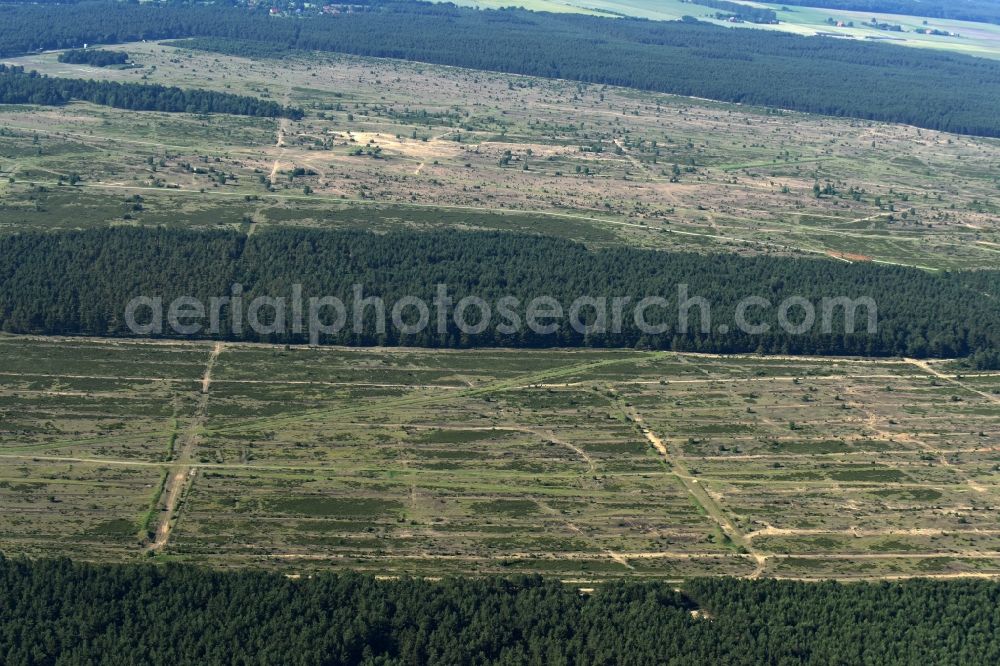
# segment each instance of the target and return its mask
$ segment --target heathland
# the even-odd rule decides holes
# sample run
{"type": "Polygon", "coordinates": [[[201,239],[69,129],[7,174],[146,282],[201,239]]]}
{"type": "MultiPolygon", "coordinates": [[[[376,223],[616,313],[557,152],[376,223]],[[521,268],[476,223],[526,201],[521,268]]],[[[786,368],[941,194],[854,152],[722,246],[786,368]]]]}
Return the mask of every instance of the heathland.
{"type": "Polygon", "coordinates": [[[113,225],[161,225],[252,230],[282,224],[374,230],[446,228],[498,229],[561,236],[594,246],[629,245],[663,249],[831,257],[850,262],[876,261],[937,269],[994,268],[1000,252],[996,218],[998,142],[876,122],[829,118],[628,90],[379,59],[313,54],[277,60],[253,60],[148,44],[121,46],[142,67],[111,69],[59,63],[55,53],[19,58],[11,62],[58,77],[150,83],[250,95],[308,111],[304,120],[129,111],[76,102],[56,107],[16,105],[0,106],[0,230],[74,229],[113,225]]]}
{"type": "Polygon", "coordinates": [[[794,357],[721,356],[608,350],[424,350],[0,337],[0,396],[3,414],[0,450],[7,472],[0,481],[0,536],[8,553],[130,562],[139,557],[225,566],[250,565],[299,574],[336,568],[390,575],[541,573],[590,582],[623,577],[679,579],[712,574],[806,578],[950,577],[992,575],[1000,571],[1000,528],[996,520],[1000,379],[995,372],[965,372],[946,362],[794,357]]]}

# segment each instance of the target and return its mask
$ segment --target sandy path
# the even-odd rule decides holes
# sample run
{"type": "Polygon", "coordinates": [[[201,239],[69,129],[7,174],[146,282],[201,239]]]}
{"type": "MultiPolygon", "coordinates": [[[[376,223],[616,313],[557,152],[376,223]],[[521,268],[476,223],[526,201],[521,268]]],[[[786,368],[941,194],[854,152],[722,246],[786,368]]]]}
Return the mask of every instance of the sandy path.
{"type": "Polygon", "coordinates": [[[280,170],[282,164],[281,159],[287,152],[285,145],[285,128],[287,123],[287,119],[282,119],[279,123],[279,127],[276,142],[276,148],[278,148],[278,155],[273,163],[269,176],[269,180],[272,186],[276,184],[277,176],[280,170]]]}
{"type": "Polygon", "coordinates": [[[697,478],[692,477],[690,473],[682,463],[670,454],[667,444],[644,423],[641,417],[634,407],[628,407],[625,411],[639,427],[647,439],[660,454],[673,473],[681,482],[693,501],[704,510],[707,515],[737,546],[741,546],[756,563],[756,567],[750,578],[757,578],[763,574],[767,564],[767,556],[754,549],[752,542],[725,514],[719,505],[710,495],[697,478]]]}
{"type": "Polygon", "coordinates": [[[817,536],[830,535],[849,536],[855,538],[872,537],[917,536],[934,537],[958,534],[983,535],[993,535],[1000,534],[1000,529],[983,529],[975,528],[962,530],[956,529],[932,528],[885,529],[879,530],[851,529],[838,530],[824,529],[780,528],[769,526],[746,534],[747,539],[753,539],[761,537],[782,536],[817,536]]]}
{"type": "Polygon", "coordinates": [[[905,361],[940,379],[958,386],[968,391],[976,394],[996,404],[1000,404],[1000,396],[993,395],[969,386],[955,376],[947,375],[938,371],[928,361],[906,358],[905,361]]]}
{"type": "Polygon", "coordinates": [[[630,570],[634,569],[625,556],[605,548],[598,543],[573,522],[563,517],[561,513],[540,499],[534,499],[535,504],[539,506],[545,512],[555,517],[565,524],[569,529],[594,545],[602,551],[606,556],[630,570]]]}
{"type": "MultiPolygon", "coordinates": [[[[212,384],[282,385],[325,386],[346,386],[370,388],[394,388],[459,390],[469,388],[468,385],[434,384],[408,384],[307,380],[288,380],[218,379],[212,378],[212,384]]],[[[8,376],[32,378],[75,379],[114,381],[158,382],[183,384],[197,382],[204,384],[204,378],[200,379],[144,376],[83,375],[46,373],[0,372],[0,376],[8,376]]],[[[18,388],[18,392],[31,392],[18,388]]],[[[35,391],[43,394],[49,391],[35,391]]],[[[84,395],[89,393],[80,393],[84,395]]]]}
{"type": "Polygon", "coordinates": [[[202,429],[206,421],[210,387],[212,382],[212,372],[223,347],[222,343],[216,343],[209,354],[201,384],[201,393],[192,419],[181,439],[179,451],[174,465],[170,471],[164,489],[164,510],[161,514],[159,523],[155,531],[155,537],[149,548],[153,550],[162,550],[167,544],[178,515],[180,502],[196,473],[196,468],[190,464],[202,429]]]}
{"type": "Polygon", "coordinates": [[[529,429],[525,429],[526,432],[530,432],[539,436],[547,439],[574,452],[579,456],[587,463],[590,474],[596,473],[596,466],[595,462],[584,450],[568,441],[561,439],[553,430],[529,429]]]}
{"type": "MultiPolygon", "coordinates": [[[[286,135],[290,126],[289,119],[282,117],[278,122],[275,147],[278,149],[278,155],[274,162],[269,176],[269,180],[272,186],[274,185],[281,165],[281,158],[287,153],[286,144],[286,135]]],[[[290,99],[290,91],[286,91],[283,97],[283,105],[288,106],[290,99]]]]}

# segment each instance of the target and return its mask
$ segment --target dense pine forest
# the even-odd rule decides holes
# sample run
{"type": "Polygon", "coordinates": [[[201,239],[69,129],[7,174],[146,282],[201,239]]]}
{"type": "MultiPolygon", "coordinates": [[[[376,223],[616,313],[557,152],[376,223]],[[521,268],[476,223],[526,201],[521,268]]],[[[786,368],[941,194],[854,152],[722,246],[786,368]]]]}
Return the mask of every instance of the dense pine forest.
{"type": "Polygon", "coordinates": [[[257,10],[219,6],[136,5],[88,3],[64,6],[56,13],[44,6],[9,5],[0,28],[0,57],[39,50],[143,39],[202,37],[189,45],[236,54],[286,53],[293,50],[318,50],[402,59],[635,88],[831,115],[895,122],[960,133],[1000,137],[1000,117],[993,111],[1000,101],[1000,62],[926,50],[755,30],[736,31],[696,22],[660,22],[626,18],[611,19],[581,15],[536,13],[515,9],[481,11],[437,4],[385,2],[346,15],[277,19],[269,18],[263,5],[257,10]]]}
{"type": "MultiPolygon", "coordinates": [[[[123,316],[126,303],[136,296],[162,297],[165,304],[180,296],[192,296],[207,304],[210,297],[229,295],[232,284],[242,284],[246,304],[258,296],[291,297],[292,284],[301,283],[304,298],[334,296],[352,308],[355,283],[363,286],[363,296],[382,297],[387,310],[404,295],[434,301],[437,284],[447,284],[453,302],[470,295],[484,298],[497,314],[500,297],[515,296],[522,306],[536,297],[551,296],[565,309],[555,334],[539,334],[522,325],[515,333],[503,333],[494,325],[475,335],[462,334],[449,316],[443,334],[434,326],[407,336],[390,325],[380,334],[374,308],[366,308],[363,331],[347,325],[319,342],[353,345],[401,345],[435,347],[507,346],[512,347],[575,346],[635,347],[689,351],[932,356],[936,357],[983,356],[1000,348],[1000,310],[990,306],[986,293],[1000,293],[1000,272],[979,273],[971,283],[965,274],[930,274],[915,269],[869,264],[847,265],[833,260],[659,252],[625,247],[592,251],[577,243],[548,237],[486,232],[403,232],[381,235],[357,231],[331,231],[282,228],[263,231],[249,237],[234,231],[205,232],[154,228],[119,228],[56,234],[27,233],[0,238],[0,329],[12,333],[129,335],[123,316]],[[602,332],[576,331],[566,315],[573,301],[582,296],[632,299],[622,310],[622,329],[602,332]],[[869,335],[867,309],[859,309],[854,334],[844,334],[843,309],[834,310],[831,333],[820,330],[821,298],[872,298],[877,304],[878,331],[869,335]],[[815,304],[816,321],[804,334],[789,333],[777,323],[778,304],[793,295],[815,304]],[[749,296],[765,298],[772,306],[750,308],[747,321],[768,326],[769,331],[755,335],[738,331],[734,317],[737,302],[749,296]],[[679,286],[687,284],[687,296],[709,301],[710,331],[702,331],[701,307],[690,307],[687,332],[679,329],[679,286]],[[644,297],[663,297],[668,303],[645,310],[646,322],[669,326],[662,334],[645,334],[635,325],[634,306],[644,297]]],[[[220,336],[231,339],[260,339],[271,342],[306,342],[306,333],[255,336],[245,324],[234,334],[228,309],[223,309],[220,336]]],[[[594,323],[597,309],[588,307],[578,314],[583,323],[594,323]]],[[[788,320],[799,324],[805,314],[793,307],[788,320]]],[[[477,324],[479,310],[471,307],[466,321],[477,324]]]]}
{"type": "Polygon", "coordinates": [[[99,67],[104,67],[116,65],[124,65],[128,63],[128,54],[123,52],[98,49],[73,49],[59,54],[58,61],[62,63],[75,64],[84,64],[99,67]]]}
{"type": "Polygon", "coordinates": [[[10,666],[104,663],[179,664],[411,664],[637,665],[642,664],[995,664],[1000,662],[1000,584],[988,581],[914,581],[871,584],[805,583],[717,578],[688,581],[678,593],[665,583],[612,582],[586,595],[558,581],[539,577],[388,581],[355,574],[321,574],[297,580],[252,570],[222,573],[183,565],[92,565],[63,560],[35,562],[0,558],[0,661],[10,666]]]}
{"type": "Polygon", "coordinates": [[[302,109],[284,107],[277,103],[252,97],[212,91],[168,87],[160,85],[57,78],[26,71],[19,67],[0,65],[0,104],[34,104],[50,106],[60,106],[75,100],[130,110],[196,113],[200,114],[219,113],[248,116],[302,118],[302,109]]]}

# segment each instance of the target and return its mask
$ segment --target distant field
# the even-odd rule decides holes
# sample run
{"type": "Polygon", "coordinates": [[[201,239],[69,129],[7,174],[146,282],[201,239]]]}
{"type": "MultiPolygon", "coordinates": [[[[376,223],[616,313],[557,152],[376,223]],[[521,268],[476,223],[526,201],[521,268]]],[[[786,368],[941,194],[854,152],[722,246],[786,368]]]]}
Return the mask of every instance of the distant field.
{"type": "Polygon", "coordinates": [[[1000,247],[997,168],[1000,142],[887,124],[834,119],[611,88],[374,59],[323,55],[279,61],[254,61],[148,44],[123,45],[142,68],[113,70],[58,63],[56,52],[11,61],[58,76],[152,82],[249,94],[308,109],[305,121],[121,111],[82,103],[60,108],[0,107],[0,230],[76,228],[114,224],[162,224],[194,226],[287,224],[370,228],[498,228],[558,235],[597,246],[625,243],[657,248],[834,256],[847,261],[871,260],[945,269],[995,268],[1000,247]],[[817,197],[813,187],[830,183],[834,192],[817,197]]]}
{"type": "MultiPolygon", "coordinates": [[[[805,35],[828,33],[864,40],[892,38],[900,45],[944,50],[981,57],[1000,58],[1000,26],[991,24],[875,13],[804,7],[786,7],[780,3],[746,2],[745,4],[772,8],[776,11],[780,24],[775,26],[744,23],[734,27],[778,30],[805,35]],[[892,33],[861,25],[870,21],[875,16],[879,21],[904,26],[905,33],[892,33]],[[916,33],[915,29],[932,28],[955,33],[959,36],[934,36],[916,33]],[[856,23],[854,28],[832,26],[827,23],[828,18],[856,23]]],[[[585,13],[604,16],[623,15],[659,20],[677,20],[684,16],[690,16],[719,25],[734,26],[714,17],[719,10],[678,0],[527,0],[515,4],[534,11],[585,13]]],[[[505,0],[457,0],[454,4],[490,8],[498,8],[511,5],[505,0]]]]}
{"type": "Polygon", "coordinates": [[[1000,26],[991,24],[875,13],[842,11],[821,8],[793,7],[786,9],[779,3],[767,4],[777,12],[779,20],[786,23],[790,32],[802,28],[818,32],[827,32],[865,40],[901,39],[899,45],[946,50],[979,57],[1000,58],[1000,26]],[[888,32],[864,25],[871,22],[872,18],[878,18],[879,22],[903,26],[904,33],[888,32]],[[941,36],[918,34],[917,30],[934,29],[953,33],[957,36],[941,36]],[[834,21],[853,22],[856,26],[839,28],[828,23],[831,17],[834,21]]]}
{"type": "Polygon", "coordinates": [[[150,554],[157,559],[274,567],[291,574],[342,566],[386,575],[518,572],[541,572],[584,581],[628,575],[664,578],[732,574],[809,578],[1000,574],[1000,523],[995,514],[1000,423],[1000,375],[954,375],[945,363],[716,357],[620,351],[484,351],[350,350],[2,337],[0,341],[0,454],[7,470],[0,482],[0,541],[6,554],[71,555],[98,560],[127,560],[150,554]]]}

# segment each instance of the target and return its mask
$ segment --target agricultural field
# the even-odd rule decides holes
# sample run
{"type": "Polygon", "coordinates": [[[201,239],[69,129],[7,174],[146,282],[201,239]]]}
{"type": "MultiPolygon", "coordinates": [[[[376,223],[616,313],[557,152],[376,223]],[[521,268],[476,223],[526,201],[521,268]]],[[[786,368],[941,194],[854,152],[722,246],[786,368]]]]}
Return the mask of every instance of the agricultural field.
{"type": "Polygon", "coordinates": [[[68,555],[94,560],[194,561],[220,567],[254,565],[298,575],[329,568],[362,570],[385,576],[542,572],[570,580],[595,581],[622,576],[676,579],[708,574],[818,578],[1000,575],[1000,476],[1000,373],[960,373],[948,362],[719,356],[608,350],[384,350],[0,336],[0,505],[0,538],[7,554],[68,555]]]}
{"type": "Polygon", "coordinates": [[[304,121],[126,111],[76,102],[65,107],[0,106],[0,230],[81,228],[117,224],[259,227],[273,223],[329,227],[504,229],[573,238],[594,246],[620,244],[709,252],[774,253],[836,257],[845,261],[878,261],[934,269],[995,268],[1000,250],[998,220],[1000,142],[895,125],[770,110],[622,89],[377,59],[317,54],[280,60],[249,60],[140,42],[121,46],[141,67],[113,69],[59,63],[55,52],[4,61],[56,76],[150,82],[253,95],[306,109],[304,121]]]}

